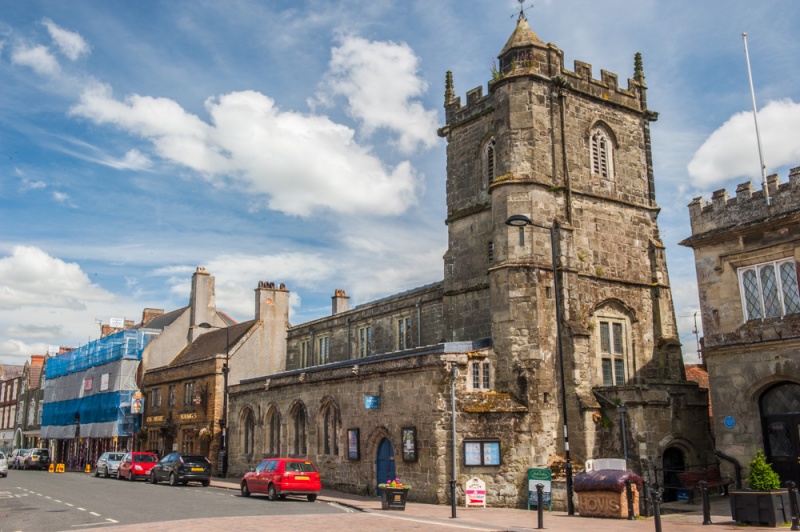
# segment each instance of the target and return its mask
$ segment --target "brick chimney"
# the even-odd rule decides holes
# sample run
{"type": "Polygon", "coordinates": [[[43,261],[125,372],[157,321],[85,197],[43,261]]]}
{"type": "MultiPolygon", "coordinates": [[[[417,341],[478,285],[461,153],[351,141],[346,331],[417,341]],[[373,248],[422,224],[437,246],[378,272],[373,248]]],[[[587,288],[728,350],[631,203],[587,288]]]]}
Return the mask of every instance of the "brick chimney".
{"type": "Polygon", "coordinates": [[[149,308],[145,308],[143,311],[141,324],[144,328],[149,322],[158,317],[163,316],[165,310],[161,309],[149,308]]]}
{"type": "Polygon", "coordinates": [[[264,352],[266,357],[264,370],[266,374],[273,374],[285,370],[287,343],[286,339],[287,335],[289,308],[289,297],[290,293],[282,282],[278,286],[273,282],[260,281],[256,290],[255,313],[255,319],[263,323],[264,352]]]}
{"type": "Polygon", "coordinates": [[[204,322],[214,324],[216,312],[215,293],[215,278],[207,272],[206,267],[197,267],[192,279],[192,287],[190,299],[190,319],[189,342],[194,342],[206,330],[197,328],[197,325],[204,322]]]}
{"type": "Polygon", "coordinates": [[[350,298],[346,295],[345,290],[341,289],[335,289],[335,293],[332,297],[332,316],[349,310],[350,308],[349,302],[350,298]]]}

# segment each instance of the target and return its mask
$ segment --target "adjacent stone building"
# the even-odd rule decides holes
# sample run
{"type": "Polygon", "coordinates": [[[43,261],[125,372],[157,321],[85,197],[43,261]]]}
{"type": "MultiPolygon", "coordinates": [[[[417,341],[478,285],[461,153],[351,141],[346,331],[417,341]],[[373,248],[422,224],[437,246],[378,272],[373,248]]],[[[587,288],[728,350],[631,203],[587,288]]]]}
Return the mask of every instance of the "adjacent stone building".
{"type": "Polygon", "coordinates": [[[756,191],[750,182],[739,185],[732,199],[724,189],[714,192],[710,203],[698,197],[689,206],[692,236],[680,243],[694,249],[704,336],[703,359],[707,366],[713,406],[717,449],[735,459],[745,468],[759,449],[763,449],[783,481],[800,482],[800,301],[797,263],[800,258],[800,167],[790,170],[789,183],[781,183],[777,175],[768,176],[769,203],[763,190],[756,191]]]}
{"type": "Polygon", "coordinates": [[[307,456],[319,465],[326,486],[374,495],[378,484],[396,476],[414,486],[410,499],[441,503],[449,501],[449,480],[455,478],[461,497],[465,480],[477,476],[487,483],[487,504],[520,507],[528,499],[528,468],[552,469],[556,507],[565,507],[566,463],[581,469],[584,460],[603,457],[626,458],[629,468],[659,482],[664,465],[679,468],[703,465],[712,458],[707,393],[685,378],[663,246],[659,236],[649,128],[658,115],[648,109],[641,57],[635,57],[633,78],[621,88],[616,75],[605,71],[595,80],[590,65],[577,61],[572,72],[565,68],[562,50],[537,38],[522,15],[502,52],[485,96],[481,87],[468,91],[465,105],[455,93],[452,73],[447,72],[445,94],[446,123],[438,133],[447,140],[447,243],[443,281],[350,309],[346,292],[335,290],[331,316],[286,329],[285,371],[247,379],[230,389],[231,471],[240,474],[268,455],[307,456]],[[522,228],[506,224],[510,217],[526,221],[522,228]]]}

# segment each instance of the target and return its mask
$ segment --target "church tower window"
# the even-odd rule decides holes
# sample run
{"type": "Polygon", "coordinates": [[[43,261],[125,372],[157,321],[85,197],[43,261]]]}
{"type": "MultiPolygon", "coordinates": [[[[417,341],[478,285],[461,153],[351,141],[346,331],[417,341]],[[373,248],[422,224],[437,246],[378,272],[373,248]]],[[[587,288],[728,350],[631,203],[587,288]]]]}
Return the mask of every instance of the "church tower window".
{"type": "Polygon", "coordinates": [[[601,128],[597,128],[592,131],[590,139],[590,152],[592,174],[607,178],[613,178],[612,142],[609,136],[605,130],[601,128]]]}

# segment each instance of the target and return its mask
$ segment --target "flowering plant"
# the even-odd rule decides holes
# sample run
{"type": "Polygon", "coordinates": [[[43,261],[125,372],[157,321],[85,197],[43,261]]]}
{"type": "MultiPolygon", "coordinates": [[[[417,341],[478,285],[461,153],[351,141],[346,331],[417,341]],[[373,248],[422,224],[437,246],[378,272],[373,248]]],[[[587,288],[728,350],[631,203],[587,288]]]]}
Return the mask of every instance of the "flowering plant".
{"type": "Polygon", "coordinates": [[[201,440],[208,441],[212,439],[213,435],[211,430],[207,427],[202,427],[199,431],[198,435],[201,440]]]}
{"type": "Polygon", "coordinates": [[[387,479],[386,483],[381,483],[378,487],[382,489],[393,488],[398,489],[402,489],[411,490],[411,485],[401,483],[400,478],[396,478],[393,480],[387,479]]]}

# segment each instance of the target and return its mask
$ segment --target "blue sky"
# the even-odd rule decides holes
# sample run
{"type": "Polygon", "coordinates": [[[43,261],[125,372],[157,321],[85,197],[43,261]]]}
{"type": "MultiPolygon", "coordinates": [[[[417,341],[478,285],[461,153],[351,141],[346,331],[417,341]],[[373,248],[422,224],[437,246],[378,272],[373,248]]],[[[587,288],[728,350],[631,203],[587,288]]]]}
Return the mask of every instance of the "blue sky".
{"type": "MultiPolygon", "coordinates": [[[[292,292],[292,324],[328,315],[334,288],[346,289],[354,305],[442,279],[445,247],[445,143],[435,132],[443,124],[444,72],[452,69],[457,96],[489,82],[492,62],[514,29],[518,4],[515,0],[231,1],[178,0],[168,1],[0,1],[0,363],[19,363],[53,345],[79,345],[95,338],[111,317],[140,320],[143,307],[172,309],[187,305],[192,271],[203,265],[217,278],[217,306],[242,321],[253,317],[253,292],[259,280],[284,282],[292,292]]],[[[652,129],[657,198],[685,360],[695,362],[694,313],[699,309],[692,253],[676,243],[690,235],[687,204],[694,198],[750,180],[761,183],[741,32],[747,31],[767,171],[787,180],[788,168],[800,165],[800,8],[796,0],[753,1],[537,0],[526,12],[533,31],[562,49],[569,69],[575,59],[591,63],[597,79],[602,69],[617,73],[622,87],[633,73],[633,54],[643,53],[649,107],[661,114],[652,129]]]]}

